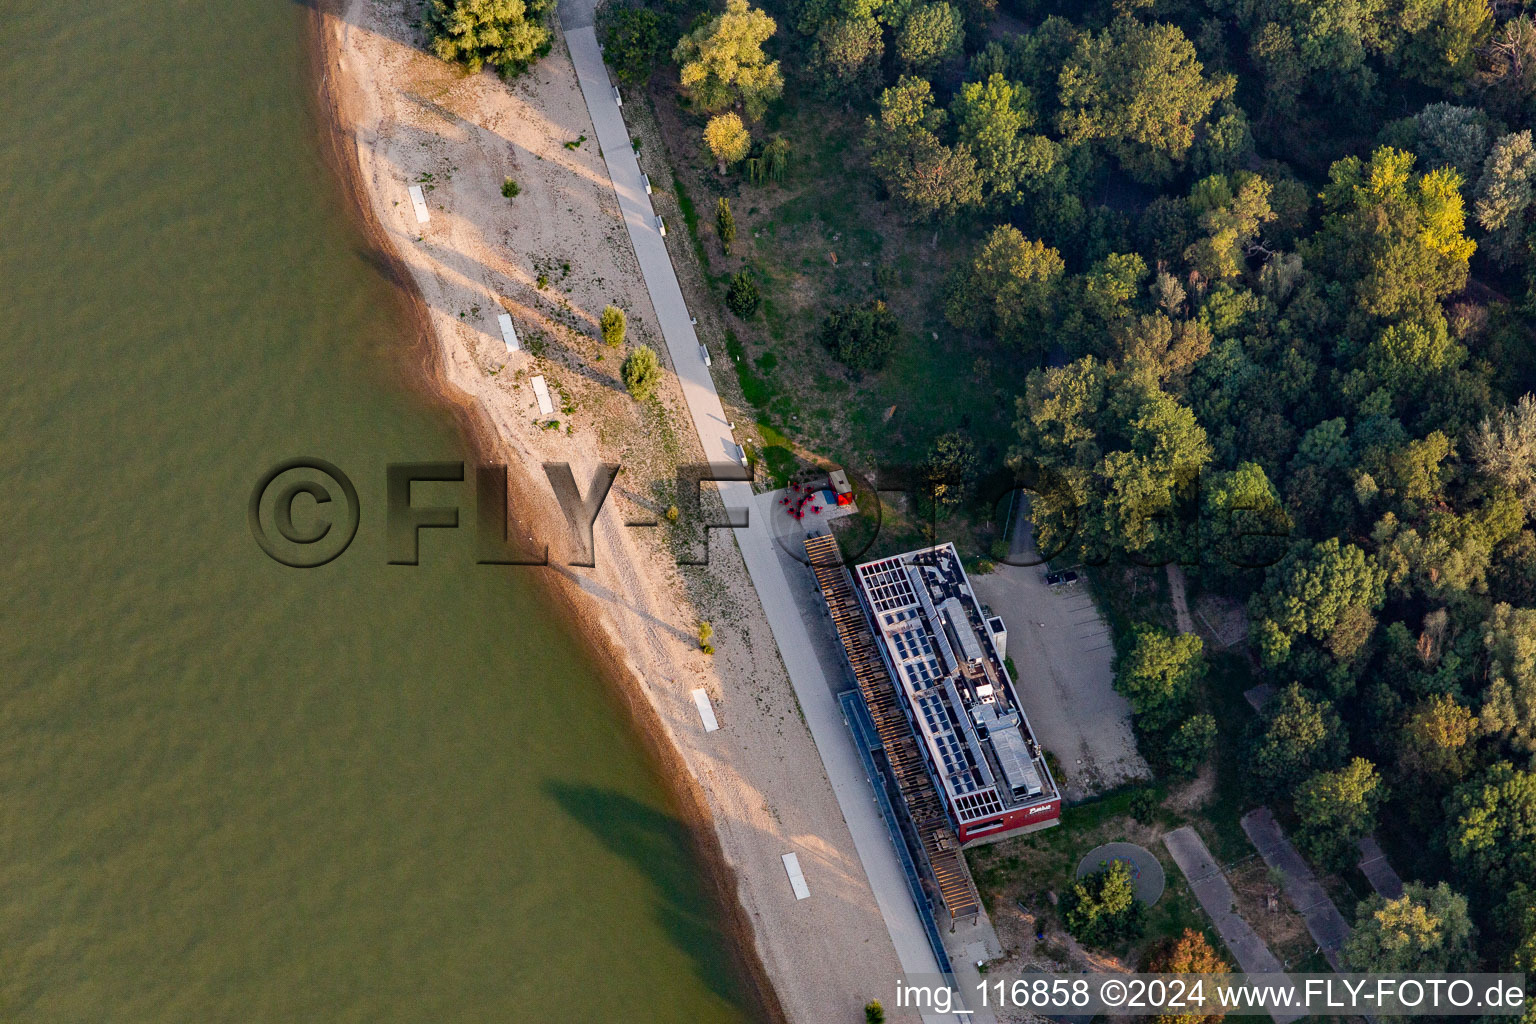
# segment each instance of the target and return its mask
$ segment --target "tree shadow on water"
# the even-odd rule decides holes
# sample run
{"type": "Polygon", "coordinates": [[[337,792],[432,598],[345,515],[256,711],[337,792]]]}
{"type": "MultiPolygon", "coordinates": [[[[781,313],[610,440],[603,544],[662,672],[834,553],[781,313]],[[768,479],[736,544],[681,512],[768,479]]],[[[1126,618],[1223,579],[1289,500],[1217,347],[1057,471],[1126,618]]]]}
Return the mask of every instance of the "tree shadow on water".
{"type": "Polygon", "coordinates": [[[545,786],[563,810],[615,852],[625,857],[652,881],[656,897],[655,914],[672,942],[693,960],[697,976],[720,998],[736,1006],[746,1007],[746,992],[735,975],[739,967],[721,953],[733,948],[719,924],[719,909],[704,889],[694,836],[682,821],[615,790],[553,781],[545,786]]]}

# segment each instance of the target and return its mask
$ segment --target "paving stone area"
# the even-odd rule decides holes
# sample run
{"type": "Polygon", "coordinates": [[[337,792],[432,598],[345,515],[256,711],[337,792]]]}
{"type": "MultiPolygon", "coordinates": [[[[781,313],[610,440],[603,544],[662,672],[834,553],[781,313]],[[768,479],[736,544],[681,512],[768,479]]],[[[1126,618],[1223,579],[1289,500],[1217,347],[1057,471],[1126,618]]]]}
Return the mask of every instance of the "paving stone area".
{"type": "MultiPolygon", "coordinates": [[[[1164,835],[1163,841],[1233,957],[1243,973],[1283,973],[1282,966],[1263,940],[1237,912],[1235,896],[1226,878],[1193,828],[1186,826],[1164,835]]],[[[1271,1015],[1277,1024],[1290,1024],[1304,1016],[1299,1013],[1277,1012],[1271,1015]]]]}
{"type": "Polygon", "coordinates": [[[1309,866],[1287,838],[1267,807],[1261,807],[1244,815],[1240,824],[1268,866],[1282,872],[1286,896],[1304,919],[1309,931],[1334,970],[1340,970],[1339,951],[1352,930],[1317,880],[1309,866]]]}

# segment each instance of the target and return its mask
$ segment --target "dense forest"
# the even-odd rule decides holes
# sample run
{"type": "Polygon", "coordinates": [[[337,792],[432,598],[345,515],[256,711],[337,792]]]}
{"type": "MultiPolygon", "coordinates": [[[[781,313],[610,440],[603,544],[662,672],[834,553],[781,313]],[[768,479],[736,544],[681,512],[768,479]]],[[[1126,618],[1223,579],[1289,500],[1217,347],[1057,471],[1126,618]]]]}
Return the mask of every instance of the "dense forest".
{"type": "MultiPolygon", "coordinates": [[[[1250,794],[1277,806],[1319,868],[1343,867],[1356,837],[1382,832],[1415,880],[1407,905],[1373,913],[1353,945],[1358,966],[1536,968],[1536,493],[1536,250],[1536,22],[1511,0],[1123,0],[1074,4],[997,0],[770,0],[761,7],[664,1],[607,7],[601,23],[611,65],[629,83],[664,78],[709,119],[702,140],[721,173],[739,166],[754,179],[784,173],[784,140],[763,134],[787,90],[858,126],[862,174],[903,219],[965,242],[938,299],[954,332],[1020,356],[1034,369],[995,383],[1018,403],[1009,461],[1036,491],[1031,511],[1043,551],[1085,563],[1182,561],[1196,586],[1246,603],[1252,661],[1276,692],[1256,724],[1224,740],[1246,744],[1250,794]]],[[[1223,729],[1193,696],[1206,669],[1198,642],[1142,627],[1123,638],[1119,672],[1148,755],[1165,772],[1193,772],[1223,729]]],[[[833,356],[855,370],[877,372],[898,328],[881,302],[827,312],[821,333],[833,356]]],[[[755,310],[759,295],[744,271],[731,293],[755,310]]]]}

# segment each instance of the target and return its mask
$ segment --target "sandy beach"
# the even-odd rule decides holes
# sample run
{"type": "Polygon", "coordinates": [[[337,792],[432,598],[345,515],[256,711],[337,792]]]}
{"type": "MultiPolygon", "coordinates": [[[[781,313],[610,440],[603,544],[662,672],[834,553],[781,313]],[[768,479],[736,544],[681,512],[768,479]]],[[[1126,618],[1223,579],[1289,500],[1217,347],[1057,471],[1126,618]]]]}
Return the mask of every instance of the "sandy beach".
{"type": "Polygon", "coordinates": [[[333,128],[338,168],[351,185],[366,229],[420,313],[424,384],[458,406],[484,458],[510,465],[513,512],[529,534],[550,545],[552,567],[538,572],[595,643],[612,654],[616,684],[694,818],[707,859],[719,866],[712,880],[741,940],[740,956],[768,1017],[800,1022],[852,1020],[901,973],[896,954],[736,548],[716,530],[707,567],[678,567],[676,554],[688,531],[666,523],[676,465],[703,459],[675,380],[669,375],[655,406],[636,404],[617,378],[627,346],[645,342],[668,358],[559,29],[550,55],[512,84],[488,74],[468,76],[425,53],[412,0],[341,0],[316,18],[322,97],[333,128]],[[569,462],[583,490],[600,462],[624,467],[595,525],[595,568],[567,567],[567,530],[540,467],[545,462],[569,462]],[[629,339],[624,350],[608,349],[598,336],[597,317],[610,302],[629,315],[629,339]],[[779,857],[796,851],[815,895],[795,901],[779,857]],[[712,696],[721,730],[704,734],[690,693],[701,686],[712,696]],[[540,416],[529,379],[543,375],[557,406],[552,416],[540,416]],[[508,354],[496,321],[510,312],[525,351],[508,354]],[[421,184],[430,212],[429,224],[418,224],[407,190],[421,184]],[[698,621],[714,625],[714,656],[699,651],[698,621]],[[501,194],[507,177],[520,185],[515,199],[501,194]]]}

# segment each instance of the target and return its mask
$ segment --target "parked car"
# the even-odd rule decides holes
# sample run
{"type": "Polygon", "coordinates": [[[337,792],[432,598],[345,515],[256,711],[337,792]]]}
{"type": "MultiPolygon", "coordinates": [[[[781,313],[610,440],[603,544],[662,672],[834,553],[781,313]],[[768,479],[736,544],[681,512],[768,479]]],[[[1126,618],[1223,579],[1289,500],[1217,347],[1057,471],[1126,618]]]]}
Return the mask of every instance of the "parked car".
{"type": "Polygon", "coordinates": [[[1079,576],[1075,571],[1069,570],[1050,572],[1046,574],[1045,580],[1048,586],[1054,587],[1073,584],[1079,580],[1079,576]]]}

